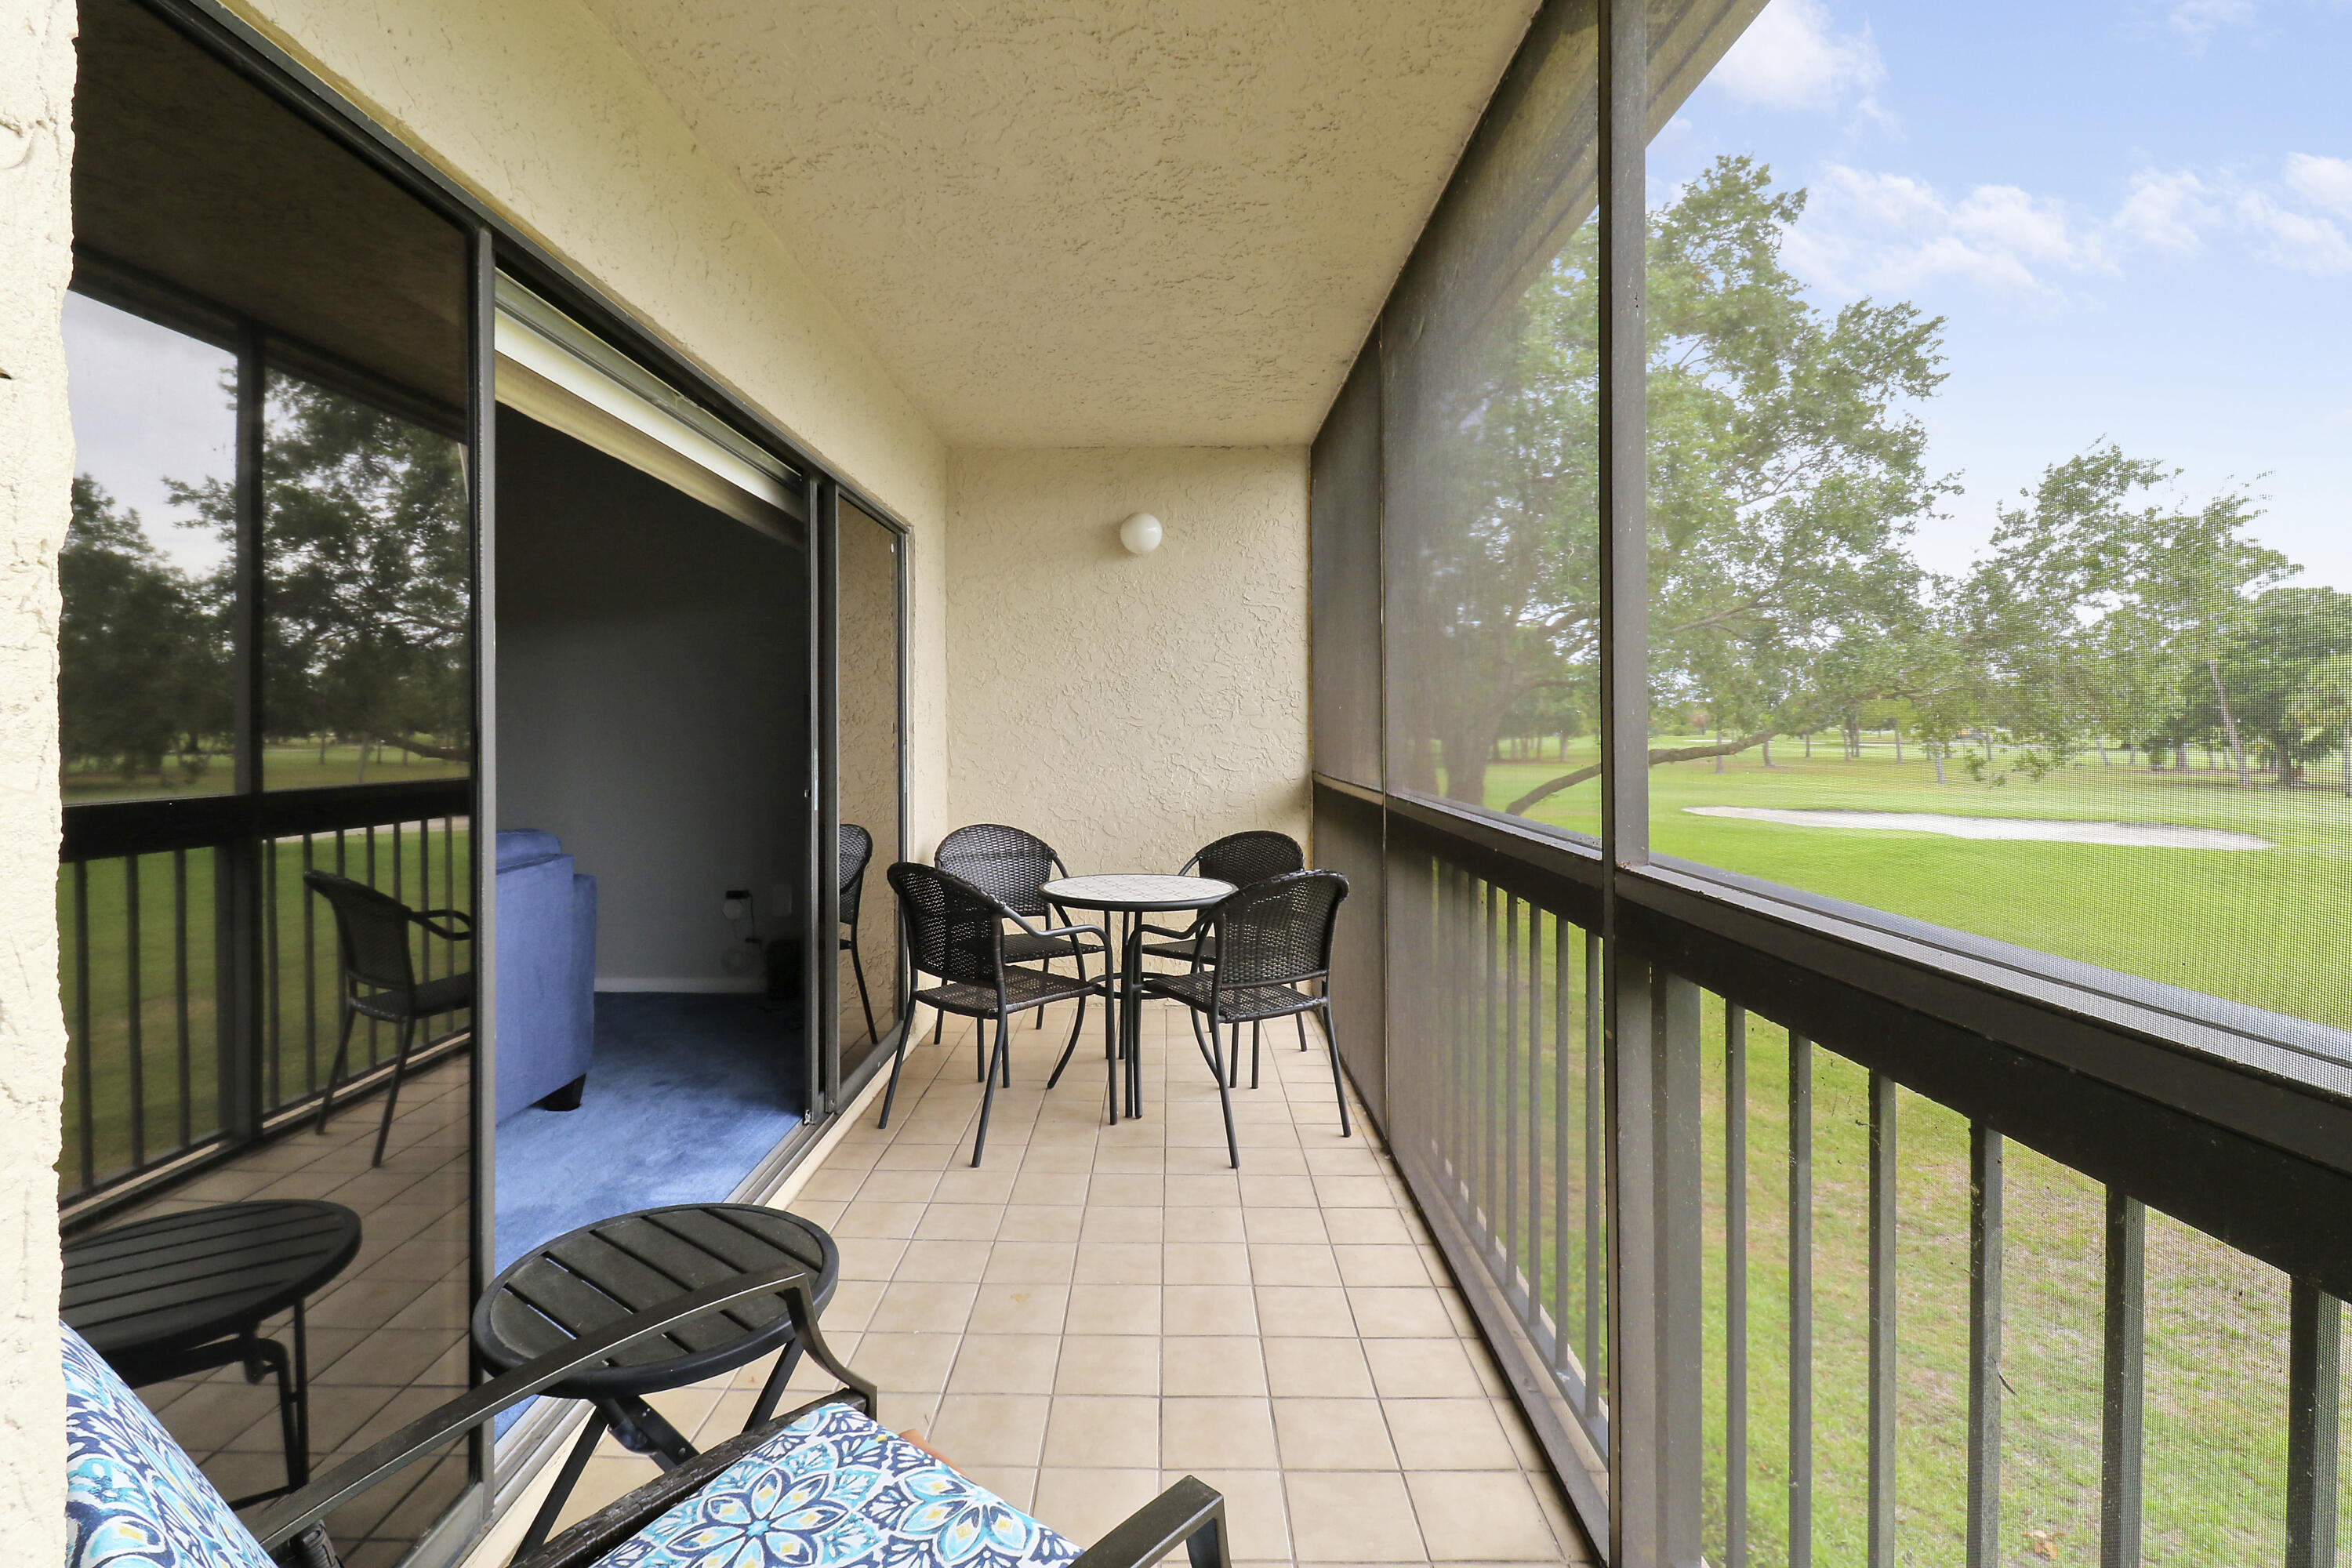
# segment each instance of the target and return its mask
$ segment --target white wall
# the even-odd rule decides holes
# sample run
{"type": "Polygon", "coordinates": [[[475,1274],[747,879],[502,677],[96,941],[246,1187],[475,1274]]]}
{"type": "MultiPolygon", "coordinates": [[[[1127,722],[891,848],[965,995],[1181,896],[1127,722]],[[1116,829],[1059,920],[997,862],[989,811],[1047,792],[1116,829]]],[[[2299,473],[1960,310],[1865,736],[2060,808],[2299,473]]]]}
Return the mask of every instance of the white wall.
{"type": "Polygon", "coordinates": [[[499,826],[551,830],[598,886],[597,983],[605,989],[760,989],[756,958],[720,911],[725,890],[751,888],[765,917],[772,886],[797,885],[807,804],[798,772],[805,731],[805,576],[801,554],[583,445],[504,409],[499,421],[498,655],[499,826]]]}
{"type": "Polygon", "coordinates": [[[953,455],[949,566],[950,816],[957,822],[999,821],[1030,829],[1055,845],[1075,873],[1176,867],[1210,838],[1245,828],[1279,828],[1306,842],[1309,827],[1307,457],[1305,447],[960,450],[953,455]],[[1136,558],[1118,545],[1118,522],[1139,510],[1160,518],[1166,540],[1155,553],[1136,558]]]}
{"type": "Polygon", "coordinates": [[[0,1534],[8,1561],[47,1564],[64,1559],[63,1402],[56,1325],[59,1272],[54,1165],[59,1152],[64,1029],[59,1004],[56,912],[59,810],[56,708],[57,556],[68,521],[73,446],[66,403],[60,313],[69,267],[73,5],[68,0],[18,0],[0,12],[0,1534]]]}

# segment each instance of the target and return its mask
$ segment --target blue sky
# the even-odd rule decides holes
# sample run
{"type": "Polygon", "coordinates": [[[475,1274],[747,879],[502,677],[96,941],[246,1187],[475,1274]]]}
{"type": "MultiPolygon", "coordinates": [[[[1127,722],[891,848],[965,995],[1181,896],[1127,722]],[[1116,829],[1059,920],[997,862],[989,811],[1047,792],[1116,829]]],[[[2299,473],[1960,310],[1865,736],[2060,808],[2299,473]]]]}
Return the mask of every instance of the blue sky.
{"type": "Polygon", "coordinates": [[[1919,412],[1930,433],[1930,463],[1966,486],[1944,521],[1921,526],[1916,552],[1931,569],[1958,571],[1990,533],[1994,506],[2102,437],[2183,469],[2179,499],[2194,504],[2233,487],[2262,498],[2257,536],[2306,568],[2299,582],[2352,588],[2352,0],[2181,0],[2092,5],[1868,5],[1851,0],[1775,0],[1652,145],[1649,177],[1654,204],[1722,153],[1750,153],[1812,198],[1783,256],[1825,309],[1856,298],[1906,299],[1946,319],[1947,383],[1919,412]]]}

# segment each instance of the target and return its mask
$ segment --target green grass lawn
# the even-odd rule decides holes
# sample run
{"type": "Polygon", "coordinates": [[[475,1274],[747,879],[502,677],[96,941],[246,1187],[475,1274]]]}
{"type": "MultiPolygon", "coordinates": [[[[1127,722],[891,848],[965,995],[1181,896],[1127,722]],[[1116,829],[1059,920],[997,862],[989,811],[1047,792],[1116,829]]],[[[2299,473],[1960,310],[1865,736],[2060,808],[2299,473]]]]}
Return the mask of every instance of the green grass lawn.
{"type": "MultiPolygon", "coordinates": [[[[370,749],[364,756],[356,745],[270,744],[265,747],[263,764],[265,787],[271,789],[313,788],[464,776],[466,763],[410,754],[394,748],[370,749]]],[[[173,766],[163,780],[150,773],[128,778],[111,769],[74,770],[64,775],[63,791],[66,805],[226,793],[234,787],[234,763],[226,756],[215,756],[193,775],[173,766]]]]}
{"type": "MultiPolygon", "coordinates": [[[[2285,791],[2263,781],[2246,790],[2229,771],[2171,773],[2082,761],[2035,784],[2016,775],[1999,788],[1975,784],[1953,768],[1942,787],[1914,747],[1899,764],[1884,744],[1850,763],[1836,745],[1817,743],[1809,762],[1797,742],[1779,742],[1769,772],[1755,750],[1724,761],[1666,764],[1649,770],[1653,850],[2352,1030],[2352,799],[2321,783],[2285,791]],[[1927,811],[1953,815],[2159,822],[2240,830],[2273,841],[2273,850],[2240,851],[1956,839],[1929,834],[1803,826],[1693,816],[1685,807],[1706,805],[1927,811]]],[[[1556,795],[1532,810],[1532,818],[1588,834],[1599,831],[1596,780],[1556,795]]],[[[1486,796],[1496,809],[1561,770],[1559,760],[1492,765],[1486,796]]],[[[1571,748],[1570,765],[1589,758],[1589,740],[1571,748]]]]}
{"type": "MultiPolygon", "coordinates": [[[[214,851],[191,849],[184,857],[186,1042],[184,1094],[177,868],[171,853],[139,857],[138,1008],[131,1005],[130,889],[126,860],[91,861],[82,872],[82,920],[76,921],[76,867],[59,868],[60,994],[71,1042],[66,1073],[60,1192],[81,1188],[85,1142],[98,1180],[139,1163],[132,1108],[143,1108],[143,1155],[150,1160],[212,1134],[221,1124],[214,851]],[[87,927],[89,950],[87,1024],[81,1000],[79,930],[87,927]],[[90,1132],[84,1140],[81,1077],[86,1055],[90,1083],[90,1132]]],[[[302,885],[303,845],[299,840],[273,845],[264,974],[262,1092],[267,1109],[297,1101],[322,1083],[332,1060],[338,1018],[336,940],[331,914],[302,885]]],[[[429,847],[410,824],[395,850],[390,828],[376,829],[373,868],[363,829],[342,834],[345,873],[393,891],[414,906],[469,907],[471,834],[433,832],[429,847]]],[[[352,1039],[355,1068],[387,1058],[397,1042],[389,1028],[363,1025],[352,1039]]],[[[314,836],[310,864],[336,869],[336,835],[314,836]]],[[[432,973],[447,973],[451,961],[438,942],[432,943],[432,973]]]]}
{"type": "MultiPolygon", "coordinates": [[[[2275,1270],[2160,1214],[2147,1215],[2144,1528],[2148,1563],[2275,1563],[2284,1550],[2288,1280],[2275,1270]]],[[[1550,923],[1532,955],[1522,915],[1515,972],[1497,938],[1496,972],[1521,976],[1511,1035],[1489,1022],[1486,955],[1457,944],[1433,956],[1462,984],[1397,1000],[1399,1018],[1435,1056],[1399,1098],[1400,1138],[1422,1134],[1466,1153],[1471,1222],[1516,1237],[1514,1264],[1537,1278],[1578,1346],[1583,1340],[1584,1058],[1580,939],[1572,929],[1568,1028],[1557,1038],[1550,923]],[[1555,1169],[1557,1118],[1570,1130],[1566,1169],[1555,1169]],[[1566,1216],[1552,1215],[1554,1183],[1565,1175],[1566,1216]],[[1524,977],[1539,967],[1544,991],[1531,998],[1524,977]],[[1529,1012],[1544,1020],[1531,1046],[1529,1012]]],[[[2014,1142],[2007,1148],[2001,1563],[2095,1564],[2098,1559],[2104,1194],[2094,1183],[2014,1142]]],[[[1892,766],[1818,762],[1814,776],[1714,774],[1703,765],[1654,784],[1664,799],[1692,804],[1861,804],[1982,811],[2095,799],[2097,816],[2247,827],[2302,850],[2231,853],[1999,844],[1694,818],[1696,841],[1843,845],[1845,898],[1869,887],[1874,839],[1915,879],[1934,873],[1947,910],[1969,884],[1970,854],[2018,848],[2111,854],[2141,896],[2192,897],[2163,863],[2173,853],[2200,867],[2322,864],[2339,805],[2302,791],[2246,806],[2200,784],[2099,780],[2107,792],[2032,795],[1904,785],[1872,795],[1892,766]]],[[[1957,1565],[1965,1559],[1969,1152],[1965,1121],[1930,1101],[1899,1091],[1896,1499],[1900,1563],[1957,1565]]],[[[1828,1049],[1814,1051],[1814,1562],[1857,1563],[1866,1555],[1868,1366],[1867,1072],[1828,1049]]],[[[1750,1562],[1764,1568],[1788,1561],[1788,1036],[1751,1017],[1747,1093],[1750,1562]]],[[[1727,1105],[1722,1003],[1707,999],[1703,1112],[1706,1272],[1706,1552],[1720,1563],[1725,1544],[1727,1105]]],[[[2129,933],[2079,955],[2159,953],[2159,940],[2129,933]]],[[[2055,894],[2038,910],[2004,910],[2011,936],[2065,909],[2055,894]]],[[[1811,874],[1822,859],[1790,851],[1778,865],[1811,874]]],[[[2207,954],[2197,975],[2244,973],[2207,954]]],[[[1773,861],[1757,856],[1739,867],[1770,876],[1773,861]]],[[[2011,882],[2036,874],[2005,857],[2011,882]]],[[[1925,899],[1907,911],[1938,918],[1925,899]]]]}

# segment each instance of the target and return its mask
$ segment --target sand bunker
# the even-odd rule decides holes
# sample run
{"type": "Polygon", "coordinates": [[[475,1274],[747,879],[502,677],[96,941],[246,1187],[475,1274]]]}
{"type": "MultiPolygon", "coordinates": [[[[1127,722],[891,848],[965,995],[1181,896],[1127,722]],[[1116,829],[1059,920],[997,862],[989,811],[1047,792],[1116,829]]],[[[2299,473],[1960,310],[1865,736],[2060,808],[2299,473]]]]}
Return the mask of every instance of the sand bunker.
{"type": "Polygon", "coordinates": [[[1969,839],[2074,842],[2111,846],[2252,850],[2274,847],[2271,842],[2252,835],[2220,829],[2156,823],[1966,816],[1942,814],[1826,809],[1782,809],[1733,806],[1697,806],[1683,808],[1693,815],[1813,826],[1921,832],[1969,839]]]}

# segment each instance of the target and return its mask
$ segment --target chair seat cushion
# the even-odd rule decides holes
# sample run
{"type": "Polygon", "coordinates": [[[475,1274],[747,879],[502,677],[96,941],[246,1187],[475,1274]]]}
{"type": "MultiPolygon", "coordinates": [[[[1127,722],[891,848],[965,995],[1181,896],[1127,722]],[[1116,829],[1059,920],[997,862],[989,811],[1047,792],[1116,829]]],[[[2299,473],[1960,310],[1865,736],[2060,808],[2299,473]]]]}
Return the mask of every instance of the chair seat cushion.
{"type": "Polygon", "coordinates": [[[1030,1568],[1069,1563],[1079,1554],[1075,1544],[844,1404],[829,1404],[804,1416],[715,1478],[710,1484],[600,1560],[599,1568],[1030,1568]]]}
{"type": "Polygon", "coordinates": [[[210,1481],[100,1356],[71,1328],[61,1324],[68,1441],[68,1568],[273,1568],[268,1557],[210,1481]]]}

